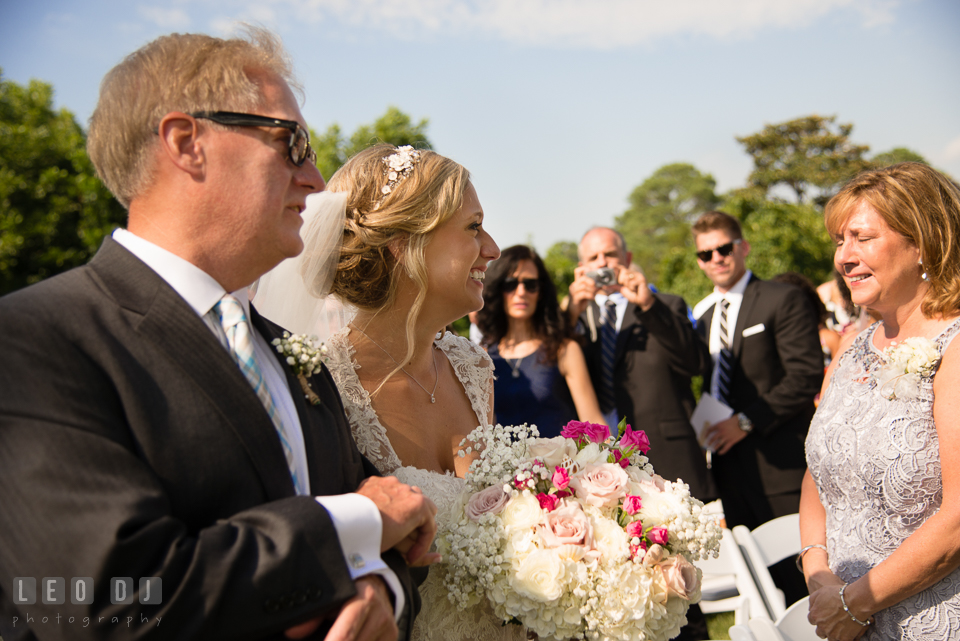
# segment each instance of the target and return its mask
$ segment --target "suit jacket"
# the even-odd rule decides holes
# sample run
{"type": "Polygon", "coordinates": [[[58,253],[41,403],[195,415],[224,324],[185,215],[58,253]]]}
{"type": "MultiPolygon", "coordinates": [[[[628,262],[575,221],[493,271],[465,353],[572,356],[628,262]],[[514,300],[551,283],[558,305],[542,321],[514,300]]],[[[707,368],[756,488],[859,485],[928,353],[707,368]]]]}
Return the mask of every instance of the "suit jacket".
{"type": "MultiPolygon", "coordinates": [[[[0,299],[0,504],[4,515],[0,549],[0,627],[4,639],[129,637],[138,634],[167,639],[259,639],[277,635],[288,627],[323,613],[333,614],[355,591],[330,517],[311,497],[296,496],[276,431],[262,405],[227,351],[190,306],[146,265],[109,237],[90,264],[0,299]],[[49,605],[13,606],[13,577],[47,577],[91,577],[96,590],[93,605],[49,605]],[[161,577],[162,605],[111,605],[108,593],[110,577],[161,577]],[[92,618],[89,626],[41,623],[41,617],[58,615],[92,618]],[[133,616],[134,632],[110,621],[133,616]]],[[[317,495],[348,494],[376,470],[357,451],[333,380],[325,369],[310,380],[321,404],[309,405],[294,374],[284,366],[303,429],[312,492],[317,495]]],[[[390,552],[383,557],[399,575],[414,608],[420,604],[400,556],[390,552]]],[[[268,341],[281,335],[281,330],[252,310],[251,321],[268,341]]]]}
{"type": "MultiPolygon", "coordinates": [[[[731,404],[735,412],[743,412],[754,424],[754,431],[722,457],[714,457],[714,473],[740,481],[741,487],[755,489],[752,479],[758,478],[764,495],[799,491],[805,468],[804,443],[808,427],[815,409],[813,400],[823,383],[823,359],[814,310],[800,290],[789,284],[763,281],[753,275],[745,289],[731,345],[734,361],[731,374],[731,404]]],[[[711,306],[699,319],[697,327],[707,342],[716,306],[711,306]]],[[[709,391],[710,375],[704,381],[704,389],[709,391]]]]}
{"type": "MultiPolygon", "coordinates": [[[[704,502],[716,498],[717,492],[705,463],[705,458],[689,420],[696,403],[691,388],[691,377],[704,374],[709,369],[711,360],[707,346],[700,338],[688,319],[686,305],[681,297],[657,292],[652,307],[645,312],[632,303],[628,303],[617,339],[614,367],[614,389],[618,414],[634,427],[645,431],[652,445],[648,457],[656,472],[668,480],[680,478],[690,485],[691,494],[704,502]]],[[[592,382],[596,388],[601,380],[601,347],[598,321],[602,310],[592,301],[580,320],[585,337],[584,350],[592,382]]]]}

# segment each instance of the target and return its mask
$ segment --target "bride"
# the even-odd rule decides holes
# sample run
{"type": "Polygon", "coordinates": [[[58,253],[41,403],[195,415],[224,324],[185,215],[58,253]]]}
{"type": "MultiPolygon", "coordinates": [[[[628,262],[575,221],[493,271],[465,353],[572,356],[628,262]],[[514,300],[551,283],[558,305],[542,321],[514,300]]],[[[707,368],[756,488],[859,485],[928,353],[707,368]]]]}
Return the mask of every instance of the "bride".
{"type": "MultiPolygon", "coordinates": [[[[382,473],[418,487],[438,505],[438,521],[457,499],[470,459],[457,457],[460,442],[476,426],[493,420],[493,369],[488,355],[470,341],[445,331],[446,325],[483,306],[483,280],[488,263],[499,256],[499,248],[482,226],[484,214],[467,171],[457,163],[431,151],[381,144],[354,155],[331,179],[326,193],[311,197],[304,227],[305,252],[298,262],[282,266],[261,280],[255,302],[262,314],[297,333],[322,334],[331,324],[348,323],[326,341],[328,367],[338,385],[357,445],[382,473]],[[309,292],[291,293],[292,283],[304,284],[289,273],[300,269],[309,292]],[[329,209],[314,216],[314,207],[329,209]]],[[[414,627],[413,639],[524,639],[525,631],[517,625],[504,626],[486,607],[460,612],[448,601],[441,564],[433,567],[420,589],[423,605],[414,627]]]]}

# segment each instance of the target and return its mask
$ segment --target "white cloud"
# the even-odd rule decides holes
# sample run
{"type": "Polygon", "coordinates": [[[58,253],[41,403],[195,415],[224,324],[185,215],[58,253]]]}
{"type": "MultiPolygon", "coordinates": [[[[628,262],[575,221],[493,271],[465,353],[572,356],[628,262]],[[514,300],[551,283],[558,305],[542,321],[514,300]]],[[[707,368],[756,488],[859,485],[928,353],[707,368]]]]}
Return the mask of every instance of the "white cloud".
{"type": "Polygon", "coordinates": [[[952,161],[960,159],[960,135],[947,144],[941,154],[945,161],[952,161]]]}
{"type": "Polygon", "coordinates": [[[322,0],[274,0],[274,5],[282,5],[301,21],[310,22],[331,19],[350,25],[377,29],[399,35],[429,32],[449,34],[477,33],[522,44],[611,48],[644,44],[662,37],[692,35],[726,38],[747,37],[764,29],[801,27],[837,10],[847,9],[860,12],[867,27],[890,23],[899,0],[739,0],[732,2],[712,0],[322,0]]]}
{"type": "Polygon", "coordinates": [[[174,30],[183,30],[189,28],[191,24],[190,16],[183,10],[166,7],[139,5],[137,8],[139,14],[155,26],[165,29],[174,30]]]}

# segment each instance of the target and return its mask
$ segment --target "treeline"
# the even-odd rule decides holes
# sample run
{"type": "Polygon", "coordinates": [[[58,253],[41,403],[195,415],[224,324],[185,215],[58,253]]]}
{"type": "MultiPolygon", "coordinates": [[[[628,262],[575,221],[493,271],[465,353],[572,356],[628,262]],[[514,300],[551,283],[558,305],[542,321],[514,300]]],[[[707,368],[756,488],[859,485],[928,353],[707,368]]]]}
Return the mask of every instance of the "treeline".
{"type": "MultiPolygon", "coordinates": [[[[674,163],[662,166],[631,191],[628,208],[609,223],[624,235],[635,261],[660,289],[683,296],[691,305],[703,298],[713,287],[697,266],[690,226],[702,212],[718,208],[740,219],[752,249],[747,265],[763,279],[789,270],[808,276],[816,284],[832,278],[833,247],[822,221],[823,207],[845,182],[862,170],[907,161],[927,162],[922,156],[904,147],[869,156],[869,146],[851,142],[852,124],[837,123],[835,116],[812,115],[766,126],[758,133],[736,138],[754,163],[746,185],[718,195],[714,178],[688,163],[674,163]]],[[[553,244],[544,257],[562,293],[566,291],[576,264],[576,242],[566,241],[553,244]]]]}

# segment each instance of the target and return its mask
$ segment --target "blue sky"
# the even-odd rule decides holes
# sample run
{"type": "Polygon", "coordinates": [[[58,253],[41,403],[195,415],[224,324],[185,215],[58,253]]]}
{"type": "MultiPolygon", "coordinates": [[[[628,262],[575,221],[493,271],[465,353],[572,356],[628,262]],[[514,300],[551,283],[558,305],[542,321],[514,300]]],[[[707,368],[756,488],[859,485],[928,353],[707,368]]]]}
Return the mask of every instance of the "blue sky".
{"type": "Polygon", "coordinates": [[[95,104],[99,80],[121,57],[159,35],[173,31],[195,31],[221,35],[234,33],[236,21],[255,21],[279,32],[290,50],[307,95],[303,113],[316,131],[338,122],[347,134],[395,105],[415,119],[429,118],[428,134],[437,150],[470,168],[487,217],[487,227],[502,246],[531,241],[542,252],[558,240],[576,240],[592,224],[610,224],[626,207],[628,194],[662,164],[684,161],[716,177],[720,192],[744,184],[751,162],[734,138],[759,131],[764,125],[818,112],[854,124],[852,139],[878,153],[901,145],[917,151],[956,178],[960,176],[960,6],[956,0],[325,0],[165,0],[0,0],[0,64],[5,78],[23,83],[34,77],[54,84],[57,105],[70,109],[84,125],[95,104]]]}

